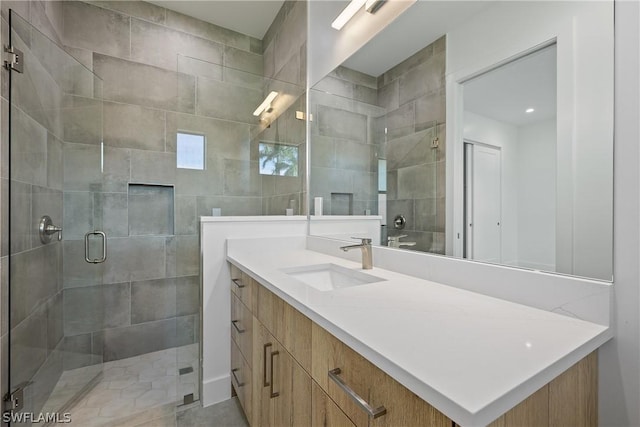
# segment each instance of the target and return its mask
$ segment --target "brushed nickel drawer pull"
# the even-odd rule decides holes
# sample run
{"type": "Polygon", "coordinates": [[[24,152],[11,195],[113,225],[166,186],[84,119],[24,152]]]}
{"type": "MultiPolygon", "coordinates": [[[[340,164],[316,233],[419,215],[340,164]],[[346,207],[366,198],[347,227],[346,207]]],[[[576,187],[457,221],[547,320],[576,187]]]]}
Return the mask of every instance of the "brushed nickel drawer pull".
{"type": "Polygon", "coordinates": [[[372,418],[374,419],[386,414],[387,410],[383,405],[375,409],[370,406],[368,402],[367,402],[345,383],[339,376],[341,372],[341,368],[336,368],[328,371],[329,378],[333,380],[352,400],[372,418]]]}
{"type": "Polygon", "coordinates": [[[243,284],[241,280],[242,279],[235,278],[237,279],[232,279],[232,282],[239,288],[244,288],[246,285],[243,284]]]}
{"type": "Polygon", "coordinates": [[[273,368],[273,362],[274,356],[279,355],[279,351],[273,351],[275,352],[271,352],[270,359],[271,372],[270,377],[270,398],[274,398],[279,396],[279,392],[274,392],[273,389],[273,382],[274,384],[273,375],[274,375],[273,368]]]}
{"type": "Polygon", "coordinates": [[[267,381],[267,349],[272,346],[272,343],[265,343],[263,347],[263,387],[267,387],[271,384],[267,381]]]}
{"type": "Polygon", "coordinates": [[[239,368],[235,368],[231,370],[231,373],[238,387],[242,387],[246,384],[245,383],[241,383],[236,375],[236,372],[239,371],[239,368]]]}
{"type": "Polygon", "coordinates": [[[232,320],[231,322],[233,326],[234,326],[238,333],[243,333],[247,331],[244,329],[242,329],[238,326],[239,320],[232,320]]]}

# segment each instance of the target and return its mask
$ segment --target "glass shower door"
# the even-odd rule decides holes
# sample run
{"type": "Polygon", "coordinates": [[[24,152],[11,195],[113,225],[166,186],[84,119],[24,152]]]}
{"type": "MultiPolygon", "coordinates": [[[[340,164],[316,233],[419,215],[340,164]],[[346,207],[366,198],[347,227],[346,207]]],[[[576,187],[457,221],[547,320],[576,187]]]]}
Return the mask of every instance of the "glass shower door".
{"type": "Polygon", "coordinates": [[[103,120],[102,81],[87,68],[14,12],[9,11],[10,43],[18,62],[9,73],[9,167],[3,183],[9,194],[9,240],[3,247],[3,256],[8,255],[9,277],[7,334],[9,374],[3,388],[13,396],[15,423],[27,414],[59,413],[57,420],[101,376],[103,359],[103,332],[105,325],[114,322],[114,314],[108,311],[114,303],[102,287],[107,244],[106,237],[102,232],[105,223],[103,190],[112,181],[103,172],[106,159],[102,142],[103,120]]]}

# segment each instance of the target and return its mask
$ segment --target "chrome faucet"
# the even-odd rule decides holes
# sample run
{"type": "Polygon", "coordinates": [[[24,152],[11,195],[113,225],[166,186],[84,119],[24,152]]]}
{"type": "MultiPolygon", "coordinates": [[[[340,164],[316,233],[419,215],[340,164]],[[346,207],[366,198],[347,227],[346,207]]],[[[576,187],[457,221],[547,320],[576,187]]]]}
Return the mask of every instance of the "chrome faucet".
{"type": "Polygon", "coordinates": [[[417,242],[413,242],[401,241],[400,239],[408,236],[406,235],[400,235],[396,236],[388,236],[388,247],[397,248],[399,248],[403,246],[415,246],[417,242]]]}
{"type": "Polygon", "coordinates": [[[359,248],[362,250],[362,269],[373,269],[372,252],[372,238],[354,238],[352,239],[361,239],[361,244],[349,245],[340,247],[340,249],[346,252],[352,249],[359,248]]]}

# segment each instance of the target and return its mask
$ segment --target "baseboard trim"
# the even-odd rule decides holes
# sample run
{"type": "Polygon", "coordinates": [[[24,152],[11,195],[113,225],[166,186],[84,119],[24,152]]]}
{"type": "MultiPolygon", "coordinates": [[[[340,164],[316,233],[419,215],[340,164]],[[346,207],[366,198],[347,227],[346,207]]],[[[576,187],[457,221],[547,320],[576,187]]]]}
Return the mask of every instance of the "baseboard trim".
{"type": "Polygon", "coordinates": [[[207,380],[203,380],[202,389],[202,406],[205,407],[227,400],[231,398],[231,382],[230,375],[226,375],[224,376],[207,380]]]}

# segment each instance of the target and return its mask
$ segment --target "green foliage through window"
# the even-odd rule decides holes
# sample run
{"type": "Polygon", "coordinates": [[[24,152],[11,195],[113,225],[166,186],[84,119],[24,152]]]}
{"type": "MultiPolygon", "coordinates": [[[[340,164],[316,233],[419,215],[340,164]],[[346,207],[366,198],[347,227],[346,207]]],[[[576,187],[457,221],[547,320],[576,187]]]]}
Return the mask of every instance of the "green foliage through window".
{"type": "Polygon", "coordinates": [[[289,176],[298,176],[298,146],[261,142],[259,144],[259,152],[260,174],[266,175],[289,176]]]}

